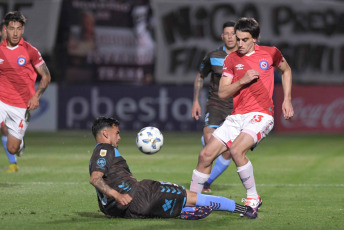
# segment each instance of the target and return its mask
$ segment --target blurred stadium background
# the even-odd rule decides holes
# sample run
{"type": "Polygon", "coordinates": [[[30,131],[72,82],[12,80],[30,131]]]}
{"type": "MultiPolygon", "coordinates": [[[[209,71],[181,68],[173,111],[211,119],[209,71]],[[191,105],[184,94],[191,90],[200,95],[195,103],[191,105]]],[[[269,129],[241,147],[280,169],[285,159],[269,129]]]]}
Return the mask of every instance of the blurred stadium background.
{"type": "MultiPolygon", "coordinates": [[[[292,68],[294,81],[293,94],[293,102],[295,109],[295,117],[289,122],[284,122],[280,114],[281,94],[280,82],[276,72],[276,122],[274,132],[281,133],[303,132],[308,133],[344,133],[344,1],[329,0],[325,1],[309,0],[274,1],[262,0],[257,1],[211,0],[131,0],[0,0],[0,17],[10,10],[20,10],[28,17],[24,38],[40,50],[52,74],[52,82],[41,101],[40,109],[34,111],[28,131],[88,130],[92,121],[100,115],[113,116],[122,121],[122,130],[138,130],[145,125],[154,125],[165,131],[196,131],[202,129],[202,122],[193,121],[191,117],[193,90],[193,81],[197,73],[199,64],[205,54],[221,44],[220,36],[223,22],[237,19],[242,16],[255,17],[261,24],[261,33],[260,44],[276,45],[282,52],[292,68]]],[[[201,96],[203,107],[207,97],[207,86],[201,96]]]]}
{"type": "MultiPolygon", "coordinates": [[[[0,17],[13,10],[21,10],[28,19],[23,37],[40,50],[51,72],[52,82],[40,101],[40,107],[32,113],[32,119],[26,136],[27,152],[19,160],[20,173],[6,174],[8,161],[1,146],[0,155],[0,213],[1,229],[62,229],[98,229],[105,228],[142,229],[257,229],[343,229],[343,182],[342,177],[343,173],[344,95],[344,0],[240,0],[25,0],[0,0],[0,17]],[[275,102],[275,127],[272,135],[249,156],[255,167],[255,177],[265,204],[259,214],[259,218],[254,221],[240,219],[237,215],[220,212],[204,220],[190,223],[177,220],[107,220],[98,210],[94,188],[89,184],[88,163],[95,142],[89,130],[94,119],[99,116],[114,116],[121,121],[122,140],[120,150],[129,163],[134,175],[139,179],[149,178],[177,183],[187,187],[201,147],[200,140],[203,123],[192,119],[193,82],[203,56],[221,44],[220,36],[223,22],[237,19],[242,16],[255,17],[261,25],[260,44],[274,45],[280,49],[293,69],[293,101],[295,116],[291,121],[285,122],[280,111],[283,95],[278,73],[276,73],[275,102]],[[136,132],[146,125],[158,127],[164,133],[165,141],[163,149],[158,154],[151,156],[144,155],[137,150],[135,143],[136,132]]],[[[236,174],[235,166],[231,166],[225,176],[220,177],[213,187],[215,195],[227,196],[239,202],[244,195],[244,190],[236,174]]],[[[203,113],[207,95],[206,85],[201,94],[203,113]]]]}

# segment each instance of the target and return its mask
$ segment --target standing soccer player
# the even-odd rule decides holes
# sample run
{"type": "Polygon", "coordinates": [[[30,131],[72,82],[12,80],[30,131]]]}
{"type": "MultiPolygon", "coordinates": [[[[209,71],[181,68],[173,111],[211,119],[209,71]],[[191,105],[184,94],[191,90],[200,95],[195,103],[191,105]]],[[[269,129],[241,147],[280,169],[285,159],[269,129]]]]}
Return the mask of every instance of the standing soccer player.
{"type": "MultiPolygon", "coordinates": [[[[5,171],[9,173],[18,172],[19,168],[17,164],[17,160],[16,155],[12,154],[11,155],[7,149],[8,130],[7,126],[5,125],[4,124],[1,128],[1,130],[2,138],[1,138],[4,149],[8,158],[10,164],[8,169],[5,171]]],[[[0,44],[5,41],[7,36],[6,33],[6,28],[3,20],[0,25],[1,29],[1,39],[0,44]]]]}
{"type": "Polygon", "coordinates": [[[24,143],[23,139],[30,120],[30,110],[36,109],[39,105],[39,100],[46,89],[51,79],[49,71],[45,63],[38,50],[30,44],[25,41],[22,37],[24,33],[24,26],[27,20],[22,13],[18,11],[14,11],[6,14],[4,18],[4,22],[6,29],[7,39],[0,44],[0,124],[2,128],[5,124],[8,128],[7,150],[12,154],[22,155],[24,148],[24,143]],[[37,91],[35,93],[35,84],[37,76],[36,70],[41,78],[37,91]]]}
{"type": "Polygon", "coordinates": [[[200,153],[198,164],[193,173],[191,184],[191,190],[197,192],[202,191],[203,185],[209,177],[212,162],[221,153],[229,149],[230,154],[236,165],[238,174],[246,190],[247,199],[245,204],[257,210],[263,202],[257,192],[253,171],[253,167],[246,155],[247,151],[254,148],[269,133],[273,127],[274,122],[273,115],[274,107],[272,99],[274,84],[274,66],[278,68],[282,74],[282,82],[284,93],[284,100],[282,106],[283,113],[285,119],[289,119],[293,116],[294,112],[291,102],[291,96],[292,76],[291,69],[279,50],[275,47],[260,46],[256,44],[260,33],[260,28],[258,22],[252,18],[241,18],[235,25],[235,29],[238,45],[238,50],[228,55],[225,60],[223,68],[223,75],[220,81],[219,92],[219,98],[228,98],[233,96],[233,111],[231,115],[227,117],[223,125],[214,131],[213,136],[205,147],[200,153]]]}
{"type": "MultiPolygon", "coordinates": [[[[224,44],[206,55],[202,61],[199,73],[198,73],[194,82],[194,95],[192,112],[192,116],[195,120],[199,120],[201,113],[201,109],[199,101],[199,96],[204,83],[204,79],[211,73],[210,84],[208,94],[208,99],[206,104],[206,108],[203,132],[202,141],[204,147],[209,141],[215,129],[219,127],[224,121],[227,116],[232,113],[233,105],[232,97],[224,100],[219,98],[218,93],[220,79],[222,75],[223,64],[227,55],[237,50],[237,43],[234,28],[235,22],[231,21],[223,23],[223,32],[221,36],[224,44]]],[[[211,192],[210,187],[211,183],[228,168],[231,161],[228,150],[218,157],[212,169],[209,179],[204,184],[203,192],[211,192]]]]}

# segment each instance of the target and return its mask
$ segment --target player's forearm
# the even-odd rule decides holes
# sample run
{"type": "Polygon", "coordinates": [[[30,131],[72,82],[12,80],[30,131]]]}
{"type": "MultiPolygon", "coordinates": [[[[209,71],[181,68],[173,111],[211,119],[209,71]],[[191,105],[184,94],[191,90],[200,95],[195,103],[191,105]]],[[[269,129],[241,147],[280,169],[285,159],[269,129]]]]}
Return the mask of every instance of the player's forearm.
{"type": "Polygon", "coordinates": [[[46,65],[47,64],[44,64],[37,68],[37,72],[41,75],[41,80],[35,94],[39,99],[41,97],[47,88],[51,80],[50,72],[49,71],[46,65]]]}
{"type": "Polygon", "coordinates": [[[106,184],[102,177],[91,177],[90,182],[93,186],[97,188],[99,191],[106,195],[110,196],[112,195],[111,193],[113,189],[106,184]]]}
{"type": "Polygon", "coordinates": [[[219,97],[222,99],[226,99],[230,97],[231,97],[242,88],[242,86],[239,81],[237,81],[231,84],[221,85],[220,83],[219,92],[219,97]]]}
{"type": "Polygon", "coordinates": [[[193,100],[194,102],[199,100],[199,98],[200,92],[203,87],[204,80],[203,79],[200,75],[201,74],[198,74],[195,80],[194,85],[194,95],[193,100]]]}
{"type": "Polygon", "coordinates": [[[50,75],[49,78],[45,78],[47,77],[43,78],[43,76],[36,91],[35,96],[37,96],[39,98],[41,97],[47,88],[50,82],[50,75]]]}
{"type": "Polygon", "coordinates": [[[285,70],[282,74],[282,83],[284,95],[284,100],[286,100],[291,101],[291,97],[292,79],[292,75],[290,67],[289,69],[285,70]]]}

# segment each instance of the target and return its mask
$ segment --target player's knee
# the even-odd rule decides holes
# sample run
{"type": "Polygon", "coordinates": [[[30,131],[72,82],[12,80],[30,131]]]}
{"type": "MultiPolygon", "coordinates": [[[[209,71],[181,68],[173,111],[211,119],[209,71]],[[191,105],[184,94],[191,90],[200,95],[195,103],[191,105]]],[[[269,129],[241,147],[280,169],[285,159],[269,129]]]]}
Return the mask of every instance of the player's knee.
{"type": "Polygon", "coordinates": [[[241,157],[243,156],[243,152],[241,148],[238,146],[232,145],[230,148],[230,154],[234,160],[237,158],[241,157]]]}
{"type": "Polygon", "coordinates": [[[203,148],[200,153],[199,155],[199,159],[200,163],[201,163],[207,166],[211,165],[213,161],[215,158],[215,156],[213,152],[207,151],[207,148],[203,148]]]}
{"type": "Polygon", "coordinates": [[[229,150],[227,151],[226,151],[222,153],[222,157],[227,160],[230,160],[232,157],[229,150]]]}
{"type": "Polygon", "coordinates": [[[10,153],[13,155],[17,153],[19,149],[19,146],[13,145],[9,144],[11,145],[7,144],[7,149],[9,152],[10,153]]]}

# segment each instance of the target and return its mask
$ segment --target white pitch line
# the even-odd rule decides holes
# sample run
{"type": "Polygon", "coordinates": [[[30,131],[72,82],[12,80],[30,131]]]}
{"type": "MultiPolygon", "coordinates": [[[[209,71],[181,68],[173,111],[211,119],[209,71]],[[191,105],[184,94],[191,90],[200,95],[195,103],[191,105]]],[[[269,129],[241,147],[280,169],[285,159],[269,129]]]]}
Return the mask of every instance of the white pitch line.
{"type": "MultiPolygon", "coordinates": [[[[256,184],[256,186],[263,187],[344,187],[344,184],[256,184]]],[[[87,182],[0,182],[0,188],[2,184],[10,185],[79,185],[90,184],[87,182]]],[[[244,186],[241,184],[218,184],[216,185],[223,186],[229,186],[227,187],[234,186],[244,186]]]]}
{"type": "Polygon", "coordinates": [[[0,182],[0,187],[1,185],[1,184],[12,185],[73,185],[90,184],[86,182],[0,182]]]}
{"type": "MultiPolygon", "coordinates": [[[[344,187],[344,184],[256,184],[256,186],[263,187],[344,187]]],[[[241,184],[220,184],[218,185],[225,186],[244,186],[241,184]]]]}

